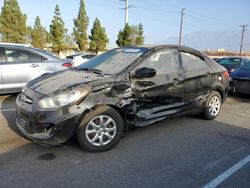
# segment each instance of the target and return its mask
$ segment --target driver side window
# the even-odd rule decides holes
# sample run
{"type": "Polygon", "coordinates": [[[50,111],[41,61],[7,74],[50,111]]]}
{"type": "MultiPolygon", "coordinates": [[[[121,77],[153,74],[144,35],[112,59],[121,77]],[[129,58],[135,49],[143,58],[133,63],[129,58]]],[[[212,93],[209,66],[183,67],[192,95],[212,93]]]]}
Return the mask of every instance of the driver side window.
{"type": "Polygon", "coordinates": [[[143,63],[139,65],[137,69],[143,68],[144,67],[148,68],[152,68],[156,70],[156,75],[169,74],[173,74],[177,72],[178,72],[179,68],[178,55],[178,53],[176,49],[164,49],[166,50],[161,50],[156,52],[145,60],[144,61],[143,63]]]}

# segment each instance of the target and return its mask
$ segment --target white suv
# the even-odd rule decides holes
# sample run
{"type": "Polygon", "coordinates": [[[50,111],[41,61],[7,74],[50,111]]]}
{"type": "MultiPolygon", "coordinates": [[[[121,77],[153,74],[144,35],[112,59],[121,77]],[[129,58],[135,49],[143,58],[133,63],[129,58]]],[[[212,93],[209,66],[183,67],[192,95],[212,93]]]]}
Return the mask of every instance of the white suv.
{"type": "Polygon", "coordinates": [[[73,62],[73,66],[75,67],[81,64],[86,62],[90,59],[96,56],[97,55],[91,54],[73,54],[75,55],[71,55],[67,56],[67,59],[69,59],[73,62]]]}

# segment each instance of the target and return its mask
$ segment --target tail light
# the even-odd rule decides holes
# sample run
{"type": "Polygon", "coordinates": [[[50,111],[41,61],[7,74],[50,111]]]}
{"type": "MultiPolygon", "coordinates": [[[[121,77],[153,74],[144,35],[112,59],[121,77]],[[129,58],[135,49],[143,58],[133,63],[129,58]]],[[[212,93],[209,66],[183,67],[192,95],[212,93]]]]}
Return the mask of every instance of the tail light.
{"type": "Polygon", "coordinates": [[[229,79],[229,75],[228,71],[224,71],[223,73],[222,71],[222,74],[225,79],[229,79]]]}
{"type": "Polygon", "coordinates": [[[68,67],[72,67],[72,63],[64,63],[63,66],[68,67]]]}

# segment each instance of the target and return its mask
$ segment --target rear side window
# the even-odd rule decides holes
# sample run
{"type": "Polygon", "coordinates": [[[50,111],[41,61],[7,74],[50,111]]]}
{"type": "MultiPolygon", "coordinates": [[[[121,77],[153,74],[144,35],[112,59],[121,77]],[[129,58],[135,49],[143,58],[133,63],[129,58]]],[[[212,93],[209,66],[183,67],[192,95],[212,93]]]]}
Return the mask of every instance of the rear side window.
{"type": "Polygon", "coordinates": [[[198,76],[202,75],[207,74],[209,68],[205,61],[203,57],[197,56],[189,53],[183,52],[181,52],[182,61],[183,65],[184,73],[186,76],[187,77],[198,76]]]}
{"type": "Polygon", "coordinates": [[[5,49],[5,54],[7,63],[8,62],[33,62],[40,61],[42,60],[42,56],[34,54],[28,51],[16,49],[5,49]]]}

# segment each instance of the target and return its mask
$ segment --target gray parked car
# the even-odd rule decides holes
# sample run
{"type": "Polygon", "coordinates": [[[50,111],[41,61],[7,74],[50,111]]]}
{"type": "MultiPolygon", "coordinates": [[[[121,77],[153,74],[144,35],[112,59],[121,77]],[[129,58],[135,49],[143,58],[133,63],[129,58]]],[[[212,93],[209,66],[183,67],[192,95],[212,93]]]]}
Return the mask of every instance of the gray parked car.
{"type": "Polygon", "coordinates": [[[22,44],[4,43],[0,43],[0,77],[1,75],[0,84],[0,93],[11,93],[18,92],[30,81],[38,77],[46,74],[64,70],[68,67],[73,65],[72,64],[65,62],[44,50],[33,48],[27,45],[22,44]]]}

